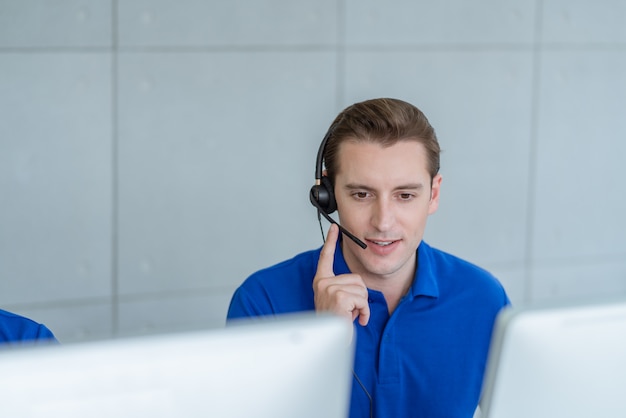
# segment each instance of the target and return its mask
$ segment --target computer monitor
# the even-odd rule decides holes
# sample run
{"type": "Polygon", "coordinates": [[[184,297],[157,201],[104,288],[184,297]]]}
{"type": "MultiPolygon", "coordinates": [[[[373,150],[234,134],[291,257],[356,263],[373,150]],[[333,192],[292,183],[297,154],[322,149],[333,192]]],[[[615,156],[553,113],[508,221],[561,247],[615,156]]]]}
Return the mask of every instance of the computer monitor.
{"type": "Polygon", "coordinates": [[[481,410],[483,418],[553,418],[557,417],[580,418],[626,417],[626,301],[607,301],[603,303],[562,306],[523,308],[508,308],[502,311],[496,321],[488,362],[481,410]]]}
{"type": "Polygon", "coordinates": [[[214,330],[44,347],[0,350],[0,409],[3,417],[40,417],[61,416],[65,418],[183,417],[258,418],[346,418],[349,406],[354,348],[352,324],[341,318],[330,316],[296,314],[273,318],[257,319],[214,330]]]}

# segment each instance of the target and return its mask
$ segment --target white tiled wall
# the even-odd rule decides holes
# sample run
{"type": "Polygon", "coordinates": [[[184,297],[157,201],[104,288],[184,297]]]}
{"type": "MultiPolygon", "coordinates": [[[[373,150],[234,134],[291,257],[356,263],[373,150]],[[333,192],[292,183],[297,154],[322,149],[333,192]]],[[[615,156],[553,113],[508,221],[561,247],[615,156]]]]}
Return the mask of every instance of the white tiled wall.
{"type": "Polygon", "coordinates": [[[250,272],[321,244],[321,233],[308,198],[319,141],[336,113],[355,101],[387,95],[411,101],[424,110],[436,129],[442,146],[443,189],[440,210],[432,217],[425,237],[430,243],[489,268],[503,281],[515,303],[626,294],[625,184],[626,176],[626,5],[620,0],[483,0],[479,1],[245,0],[239,2],[139,0],[0,0],[0,301],[0,306],[48,324],[63,342],[188,329],[222,326],[231,292],[250,272]]]}
{"type": "Polygon", "coordinates": [[[368,47],[385,46],[391,48],[412,45],[433,46],[438,49],[448,45],[480,46],[498,44],[508,44],[532,41],[535,22],[535,8],[537,2],[520,0],[484,0],[469,2],[461,0],[427,1],[401,0],[393,0],[383,3],[376,0],[346,0],[346,38],[348,45],[368,47]]]}
{"type": "Polygon", "coordinates": [[[57,49],[107,48],[106,52],[110,52],[113,26],[112,0],[56,0],[52,2],[45,0],[0,0],[0,48],[16,48],[57,49]]]}
{"type": "Polygon", "coordinates": [[[269,47],[284,46],[301,47],[315,45],[335,45],[338,28],[337,21],[338,2],[334,0],[320,0],[313,2],[306,0],[248,0],[232,2],[220,1],[183,0],[173,1],[159,0],[118,0],[119,41],[124,46],[161,47],[173,47],[184,48],[226,46],[229,50],[244,47],[269,47]]]}
{"type": "Polygon", "coordinates": [[[311,118],[308,108],[332,108],[335,82],[332,53],[324,52],[253,52],[179,53],[120,53],[119,136],[119,267],[120,293],[125,294],[230,285],[250,273],[250,266],[262,266],[270,259],[291,253],[294,248],[317,244],[313,238],[301,243],[299,235],[310,235],[313,222],[307,201],[308,173],[301,168],[309,166],[309,157],[314,151],[316,137],[305,133],[319,131],[323,122],[319,117],[311,118]],[[281,172],[296,173],[302,171],[302,176],[280,183],[281,172]],[[294,106],[304,97],[307,107],[294,106]],[[286,240],[274,231],[289,232],[286,240]]]}

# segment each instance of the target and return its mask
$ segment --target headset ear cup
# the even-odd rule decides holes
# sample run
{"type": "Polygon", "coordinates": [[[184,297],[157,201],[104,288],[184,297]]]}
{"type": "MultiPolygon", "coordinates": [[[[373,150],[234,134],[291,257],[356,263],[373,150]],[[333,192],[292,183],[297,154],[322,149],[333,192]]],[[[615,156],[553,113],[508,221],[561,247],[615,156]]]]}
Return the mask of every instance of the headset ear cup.
{"type": "Polygon", "coordinates": [[[320,198],[323,193],[325,195],[324,202],[321,206],[325,208],[325,213],[329,214],[333,213],[337,208],[336,200],[334,194],[334,189],[332,184],[330,180],[327,176],[322,176],[321,180],[320,191],[320,198]]]}
{"type": "Polygon", "coordinates": [[[327,177],[323,176],[320,181],[321,184],[312,186],[310,193],[310,200],[313,205],[324,212],[324,213],[329,214],[336,210],[336,202],[334,196],[333,189],[331,183],[327,177]]]}

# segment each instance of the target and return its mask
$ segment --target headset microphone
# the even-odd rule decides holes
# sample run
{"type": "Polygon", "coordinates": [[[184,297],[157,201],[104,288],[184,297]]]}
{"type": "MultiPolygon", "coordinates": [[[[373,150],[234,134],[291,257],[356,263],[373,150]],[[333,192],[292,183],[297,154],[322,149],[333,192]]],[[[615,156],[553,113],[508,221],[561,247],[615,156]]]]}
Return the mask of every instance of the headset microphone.
{"type": "Polygon", "coordinates": [[[310,191],[310,201],[317,209],[319,214],[323,215],[325,219],[329,222],[337,225],[341,232],[363,249],[367,248],[366,244],[344,228],[328,215],[337,209],[336,202],[333,191],[333,187],[328,177],[322,175],[323,156],[326,144],[332,134],[333,128],[332,126],[323,138],[317,155],[315,177],[315,184],[310,191]]]}
{"type": "Polygon", "coordinates": [[[329,216],[319,204],[315,198],[312,189],[310,196],[311,203],[317,208],[319,213],[329,222],[337,225],[341,232],[344,234],[362,248],[365,249],[367,248],[367,245],[343,227],[337,222],[329,216]]]}

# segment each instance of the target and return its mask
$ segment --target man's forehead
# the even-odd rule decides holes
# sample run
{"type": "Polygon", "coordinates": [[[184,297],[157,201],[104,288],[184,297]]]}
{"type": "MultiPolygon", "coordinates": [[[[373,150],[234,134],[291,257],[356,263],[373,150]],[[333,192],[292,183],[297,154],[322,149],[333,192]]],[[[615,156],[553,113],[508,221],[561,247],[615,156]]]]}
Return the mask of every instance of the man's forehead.
{"type": "Polygon", "coordinates": [[[418,138],[410,137],[398,139],[394,141],[381,139],[365,138],[347,137],[338,144],[337,150],[339,153],[346,148],[359,147],[375,147],[383,150],[404,145],[414,146],[421,151],[425,152],[425,147],[422,141],[418,138]]]}
{"type": "Polygon", "coordinates": [[[387,185],[393,184],[393,188],[411,184],[425,184],[430,178],[427,165],[426,153],[422,144],[415,141],[403,141],[387,147],[371,142],[345,143],[342,150],[339,154],[337,175],[343,177],[344,182],[367,185],[380,184],[383,176],[387,185]]]}
{"type": "Polygon", "coordinates": [[[415,140],[401,140],[391,145],[388,145],[373,141],[359,140],[361,141],[352,140],[341,143],[338,149],[338,159],[340,163],[348,163],[352,161],[357,157],[365,159],[369,158],[374,160],[385,159],[392,159],[400,162],[406,159],[412,159],[427,162],[426,150],[423,144],[415,140]]]}

